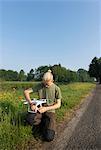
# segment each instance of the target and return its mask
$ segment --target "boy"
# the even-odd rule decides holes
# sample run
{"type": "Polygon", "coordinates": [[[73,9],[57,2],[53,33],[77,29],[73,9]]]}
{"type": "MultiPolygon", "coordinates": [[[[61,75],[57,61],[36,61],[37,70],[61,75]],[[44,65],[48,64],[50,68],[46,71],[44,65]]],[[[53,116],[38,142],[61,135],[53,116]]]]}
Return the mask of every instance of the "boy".
{"type": "MultiPolygon", "coordinates": [[[[39,108],[37,108],[37,113],[35,114],[29,114],[27,120],[31,125],[37,125],[41,124],[42,129],[43,133],[43,137],[44,137],[46,141],[52,141],[54,139],[55,133],[55,109],[60,108],[61,104],[61,92],[59,87],[53,83],[53,76],[51,72],[51,70],[47,70],[49,71],[45,73],[43,77],[43,87],[38,91],[40,100],[41,98],[43,99],[47,99],[47,105],[45,105],[39,108]]],[[[29,102],[31,110],[35,111],[36,107],[31,101],[30,97],[30,93],[34,92],[33,91],[33,89],[28,89],[24,91],[24,94],[27,101],[29,102]]]]}

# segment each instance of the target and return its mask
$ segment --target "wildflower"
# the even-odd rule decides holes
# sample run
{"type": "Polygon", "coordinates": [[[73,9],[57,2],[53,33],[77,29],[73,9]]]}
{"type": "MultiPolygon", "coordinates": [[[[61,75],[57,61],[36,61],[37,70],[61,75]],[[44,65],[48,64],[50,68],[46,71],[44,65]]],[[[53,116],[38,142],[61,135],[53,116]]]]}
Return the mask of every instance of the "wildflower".
{"type": "Polygon", "coordinates": [[[17,97],[20,99],[18,100],[22,100],[22,96],[17,97]]]}
{"type": "Polygon", "coordinates": [[[7,110],[7,107],[4,108],[7,110]]]}

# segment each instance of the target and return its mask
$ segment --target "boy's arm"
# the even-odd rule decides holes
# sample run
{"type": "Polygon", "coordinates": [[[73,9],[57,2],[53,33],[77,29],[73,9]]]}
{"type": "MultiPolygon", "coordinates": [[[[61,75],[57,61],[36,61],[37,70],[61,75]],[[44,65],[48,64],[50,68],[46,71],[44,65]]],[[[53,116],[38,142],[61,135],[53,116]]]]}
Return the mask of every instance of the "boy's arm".
{"type": "Polygon", "coordinates": [[[30,97],[30,93],[34,92],[32,91],[34,90],[30,88],[30,89],[25,90],[24,93],[26,99],[30,105],[30,106],[33,111],[37,108],[36,107],[32,102],[30,97]]]}
{"type": "Polygon", "coordinates": [[[53,104],[55,105],[45,107],[41,107],[37,110],[41,113],[43,113],[47,111],[52,110],[59,108],[60,108],[61,104],[61,99],[57,99],[57,103],[53,104]]]}
{"type": "Polygon", "coordinates": [[[30,88],[30,89],[25,90],[24,93],[25,97],[29,104],[33,103],[31,102],[30,93],[34,92],[32,91],[34,90],[30,88]]]}
{"type": "Polygon", "coordinates": [[[54,105],[50,106],[47,106],[47,110],[53,110],[59,108],[60,108],[61,104],[61,99],[57,99],[57,101],[54,105]]]}

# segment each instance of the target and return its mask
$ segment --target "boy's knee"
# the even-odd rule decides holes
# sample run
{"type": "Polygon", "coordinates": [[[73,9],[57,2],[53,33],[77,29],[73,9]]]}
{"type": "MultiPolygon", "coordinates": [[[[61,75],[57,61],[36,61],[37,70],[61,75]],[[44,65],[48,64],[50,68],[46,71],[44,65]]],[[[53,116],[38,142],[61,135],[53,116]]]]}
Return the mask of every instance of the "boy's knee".
{"type": "Polygon", "coordinates": [[[33,125],[34,117],[35,119],[35,114],[28,113],[26,119],[27,123],[32,126],[33,125]]]}
{"type": "Polygon", "coordinates": [[[40,114],[28,113],[26,120],[28,123],[29,124],[32,126],[33,125],[39,125],[41,122],[41,116],[43,115],[40,114]]]}
{"type": "Polygon", "coordinates": [[[55,131],[53,130],[47,129],[45,133],[44,132],[44,136],[45,140],[49,142],[53,140],[55,136],[55,131]]]}

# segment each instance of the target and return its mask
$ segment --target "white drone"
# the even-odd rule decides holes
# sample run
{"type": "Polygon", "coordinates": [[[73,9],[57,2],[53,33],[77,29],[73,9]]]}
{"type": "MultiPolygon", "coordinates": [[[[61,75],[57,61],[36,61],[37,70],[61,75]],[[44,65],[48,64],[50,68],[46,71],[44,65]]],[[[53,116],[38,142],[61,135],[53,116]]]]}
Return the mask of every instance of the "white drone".
{"type": "Polygon", "coordinates": [[[22,100],[26,106],[27,104],[28,106],[28,112],[31,113],[37,113],[37,108],[41,107],[43,103],[44,104],[48,102],[47,101],[46,99],[34,99],[36,98],[32,99],[32,101],[31,101],[36,107],[36,108],[33,112],[31,109],[29,104],[27,100],[22,100]]]}

